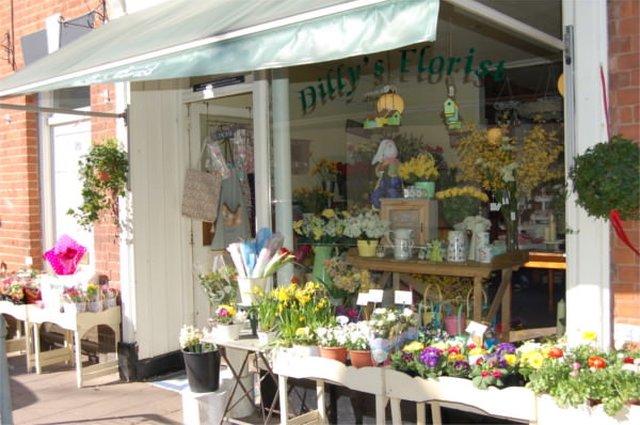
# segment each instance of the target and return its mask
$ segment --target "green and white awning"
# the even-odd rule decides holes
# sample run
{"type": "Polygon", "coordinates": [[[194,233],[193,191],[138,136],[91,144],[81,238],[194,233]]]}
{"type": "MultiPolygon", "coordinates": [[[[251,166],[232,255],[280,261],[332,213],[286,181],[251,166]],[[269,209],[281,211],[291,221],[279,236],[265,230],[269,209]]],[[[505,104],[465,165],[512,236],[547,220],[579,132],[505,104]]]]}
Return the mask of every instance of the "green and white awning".
{"type": "Polygon", "coordinates": [[[394,49],[412,44],[435,40],[439,5],[439,0],[210,0],[204,1],[170,0],[157,6],[116,19],[65,47],[0,81],[0,98],[69,87],[121,81],[154,80],[209,75],[220,75],[322,62],[394,49]]]}

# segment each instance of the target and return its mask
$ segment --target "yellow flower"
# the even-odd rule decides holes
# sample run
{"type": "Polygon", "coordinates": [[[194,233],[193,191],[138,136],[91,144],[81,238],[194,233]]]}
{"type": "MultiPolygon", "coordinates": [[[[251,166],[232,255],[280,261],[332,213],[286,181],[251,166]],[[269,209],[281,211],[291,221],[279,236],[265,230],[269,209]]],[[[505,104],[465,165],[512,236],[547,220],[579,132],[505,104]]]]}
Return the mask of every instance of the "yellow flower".
{"type": "Polygon", "coordinates": [[[517,356],[514,354],[504,354],[503,357],[509,366],[513,366],[516,364],[517,360],[517,356]]]}
{"type": "Polygon", "coordinates": [[[331,209],[324,209],[321,214],[324,217],[330,219],[335,217],[336,215],[336,214],[335,210],[331,209]]]}
{"type": "Polygon", "coordinates": [[[531,352],[524,353],[522,359],[523,363],[524,363],[535,369],[539,369],[544,361],[544,355],[539,351],[529,351],[531,352]]]}
{"type": "Polygon", "coordinates": [[[589,342],[595,342],[597,339],[597,335],[595,332],[591,331],[584,331],[582,335],[582,339],[589,342]]]}
{"type": "Polygon", "coordinates": [[[402,350],[404,352],[413,352],[420,351],[424,349],[424,345],[420,342],[416,340],[413,341],[405,345],[402,350]]]}

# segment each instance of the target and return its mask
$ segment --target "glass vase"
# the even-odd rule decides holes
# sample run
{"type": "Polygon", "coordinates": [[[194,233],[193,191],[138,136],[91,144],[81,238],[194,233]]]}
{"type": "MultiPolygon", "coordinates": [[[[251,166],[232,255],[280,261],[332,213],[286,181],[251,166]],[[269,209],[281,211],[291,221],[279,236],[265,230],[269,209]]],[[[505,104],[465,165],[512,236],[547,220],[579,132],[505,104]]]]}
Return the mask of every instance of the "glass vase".
{"type": "Polygon", "coordinates": [[[500,210],[502,215],[505,227],[505,234],[506,252],[518,251],[518,206],[515,182],[509,184],[508,189],[504,193],[500,210]]]}

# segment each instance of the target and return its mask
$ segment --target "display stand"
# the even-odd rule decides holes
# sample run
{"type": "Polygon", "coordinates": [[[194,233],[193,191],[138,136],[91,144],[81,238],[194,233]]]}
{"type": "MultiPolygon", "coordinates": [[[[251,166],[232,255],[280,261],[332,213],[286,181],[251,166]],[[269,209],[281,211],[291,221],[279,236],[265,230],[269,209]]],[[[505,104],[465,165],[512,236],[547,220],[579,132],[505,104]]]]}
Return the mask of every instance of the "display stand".
{"type": "Polygon", "coordinates": [[[286,350],[280,350],[275,357],[273,371],[278,375],[279,387],[278,391],[280,403],[280,425],[292,425],[312,423],[325,424],[329,422],[325,406],[325,384],[338,385],[375,396],[376,414],[376,425],[385,425],[385,408],[388,400],[385,395],[384,374],[385,368],[371,367],[356,368],[347,366],[340,362],[322,357],[303,357],[288,355],[286,350]],[[316,382],[317,409],[292,418],[288,416],[288,378],[310,379],[316,382]]]}
{"type": "Polygon", "coordinates": [[[491,264],[472,261],[458,262],[435,262],[414,259],[406,260],[397,260],[389,258],[365,257],[358,256],[357,250],[351,248],[348,253],[347,261],[353,265],[367,270],[383,272],[383,282],[392,273],[394,273],[394,289],[400,289],[401,280],[407,283],[409,287],[424,292],[424,284],[413,279],[411,275],[416,274],[464,277],[473,278],[473,321],[491,323],[501,307],[502,328],[500,339],[504,341],[510,341],[511,302],[511,281],[512,271],[522,266],[528,259],[528,252],[522,250],[493,257],[491,264]],[[497,291],[486,315],[482,316],[483,281],[489,278],[493,272],[501,272],[501,281],[497,291]]]}
{"type": "MultiPolygon", "coordinates": [[[[225,406],[220,424],[231,421],[235,423],[242,423],[242,421],[230,417],[232,410],[241,402],[245,400],[249,400],[253,402],[251,396],[254,390],[253,386],[248,387],[243,382],[242,377],[253,369],[254,373],[260,370],[265,370],[265,375],[259,379],[261,381],[269,377],[277,384],[277,379],[271,367],[270,362],[267,356],[268,351],[266,347],[260,344],[257,338],[253,337],[242,337],[237,340],[223,340],[211,334],[204,337],[202,342],[215,343],[219,348],[223,359],[229,368],[234,378],[234,383],[225,406]],[[239,367],[230,360],[228,349],[237,350],[243,353],[241,363],[239,367]],[[240,392],[239,397],[234,400],[235,392],[240,392]]],[[[278,397],[277,392],[270,405],[265,411],[264,399],[260,396],[260,410],[264,424],[268,424],[271,420],[278,397]]]]}
{"type": "Polygon", "coordinates": [[[31,340],[30,329],[27,322],[27,305],[23,304],[15,304],[9,301],[3,300],[0,303],[0,314],[5,314],[11,316],[18,321],[19,325],[18,333],[16,337],[11,339],[6,340],[6,353],[19,352],[25,352],[27,368],[28,369],[31,362],[31,352],[27,349],[29,346],[29,341],[31,340]],[[23,336],[20,327],[24,333],[23,336]]]}
{"type": "MultiPolygon", "coordinates": [[[[118,372],[117,346],[120,340],[121,311],[119,305],[100,312],[85,312],[79,313],[72,311],[61,312],[54,309],[40,308],[35,305],[27,305],[27,320],[33,331],[33,361],[37,374],[41,373],[42,366],[64,362],[75,364],[77,387],[81,388],[85,379],[91,379],[118,372]],[[87,331],[98,325],[106,325],[114,331],[115,338],[114,345],[115,360],[83,367],[81,353],[81,339],[87,331]],[[65,347],[43,352],[40,346],[39,327],[44,323],[52,323],[67,331],[65,335],[65,347]]],[[[27,351],[31,351],[31,347],[27,347],[27,351]]],[[[28,367],[32,366],[29,362],[28,367]]]]}

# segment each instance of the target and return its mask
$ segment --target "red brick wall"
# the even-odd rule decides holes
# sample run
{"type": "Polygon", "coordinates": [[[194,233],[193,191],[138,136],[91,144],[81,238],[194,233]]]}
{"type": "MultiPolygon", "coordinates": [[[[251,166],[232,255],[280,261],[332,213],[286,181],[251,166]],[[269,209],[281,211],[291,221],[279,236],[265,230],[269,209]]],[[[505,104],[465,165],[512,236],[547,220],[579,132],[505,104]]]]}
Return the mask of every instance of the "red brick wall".
{"type": "MultiPolygon", "coordinates": [[[[609,104],[612,134],[619,134],[640,144],[640,25],[640,2],[636,0],[609,0],[608,6],[609,16],[609,104]]],[[[636,325],[640,325],[640,258],[618,238],[612,230],[611,235],[611,276],[614,322],[636,325]]],[[[628,221],[624,223],[624,230],[636,247],[640,247],[640,221],[628,221]]]]}
{"type": "MultiPolygon", "coordinates": [[[[0,114],[0,261],[6,262],[11,271],[22,267],[26,256],[32,256],[36,268],[42,268],[42,251],[51,247],[42,247],[39,172],[39,160],[37,114],[13,110],[1,109],[0,114]]],[[[16,71],[25,68],[20,40],[26,35],[45,28],[45,19],[57,12],[67,19],[72,19],[85,14],[100,6],[100,0],[71,0],[0,0],[0,37],[9,32],[14,43],[16,71]]],[[[113,281],[119,284],[119,252],[116,228],[111,223],[97,225],[95,229],[96,265],[97,271],[108,276],[113,281]]],[[[113,86],[101,86],[92,89],[93,110],[113,112],[115,102],[113,86]],[[106,88],[110,91],[110,99],[105,99],[101,94],[106,88]]],[[[95,118],[92,122],[92,139],[97,141],[115,134],[115,119],[95,118]]],[[[0,50],[0,79],[14,72],[11,62],[4,59],[5,52],[0,50]]],[[[2,103],[32,104],[36,101],[30,97],[18,97],[11,99],[2,99],[2,103]]]]}
{"type": "MultiPolygon", "coordinates": [[[[97,223],[94,227],[96,258],[96,268],[99,272],[108,276],[112,285],[119,287],[120,280],[119,269],[119,241],[117,237],[118,230],[113,221],[112,217],[104,217],[101,223],[97,223]]],[[[91,102],[93,111],[115,113],[115,99],[114,86],[109,84],[107,85],[96,85],[91,87],[91,102]]],[[[93,139],[97,141],[115,137],[116,123],[116,119],[94,118],[91,119],[93,139]]]]}

